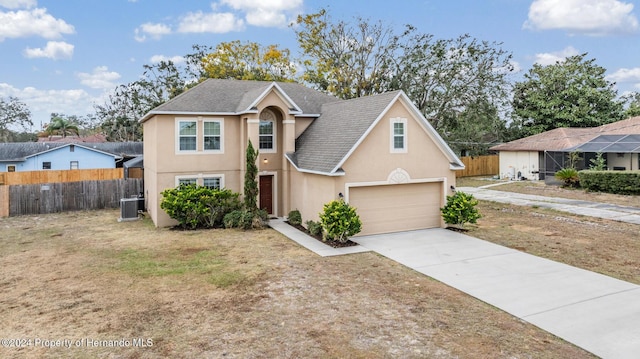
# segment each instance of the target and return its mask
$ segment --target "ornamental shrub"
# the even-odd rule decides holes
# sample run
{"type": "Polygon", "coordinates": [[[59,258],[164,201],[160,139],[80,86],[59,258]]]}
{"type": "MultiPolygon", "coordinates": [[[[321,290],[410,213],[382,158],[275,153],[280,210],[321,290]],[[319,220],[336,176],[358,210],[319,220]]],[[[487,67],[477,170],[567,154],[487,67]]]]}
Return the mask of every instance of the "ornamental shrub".
{"type": "Polygon", "coordinates": [[[176,188],[166,189],[161,193],[163,197],[160,207],[172,218],[178,221],[178,227],[189,229],[194,229],[199,226],[203,217],[208,214],[208,209],[204,203],[199,199],[203,196],[211,195],[210,189],[191,184],[187,186],[183,184],[176,188]]]}
{"type": "Polygon", "coordinates": [[[323,239],[328,240],[332,240],[343,243],[347,242],[349,237],[355,235],[361,231],[362,222],[356,212],[355,208],[344,202],[345,201],[341,199],[332,201],[324,205],[323,212],[319,213],[320,218],[320,222],[324,230],[324,234],[323,239]]]}
{"type": "Polygon", "coordinates": [[[580,180],[578,175],[578,171],[574,168],[568,167],[570,168],[564,168],[555,173],[555,177],[559,180],[563,182],[563,187],[571,187],[575,188],[580,187],[580,180]]]}
{"type": "Polygon", "coordinates": [[[447,203],[441,210],[442,215],[446,224],[459,225],[463,227],[467,223],[476,223],[481,216],[476,207],[479,202],[473,196],[473,195],[458,191],[453,196],[447,196],[447,203]]]}
{"type": "Polygon", "coordinates": [[[578,175],[579,175],[581,186],[585,189],[589,191],[605,192],[610,193],[628,195],[640,195],[640,171],[590,171],[580,171],[578,175]]]}
{"type": "Polygon", "coordinates": [[[288,216],[288,220],[291,225],[299,225],[303,222],[302,221],[301,213],[297,209],[289,212],[288,216]]]}
{"type": "Polygon", "coordinates": [[[307,225],[307,229],[309,233],[313,236],[318,236],[322,234],[322,226],[320,222],[318,222],[311,220],[309,220],[304,223],[307,225]]]}
{"type": "Polygon", "coordinates": [[[243,209],[239,210],[236,210],[226,214],[223,219],[223,223],[225,228],[238,228],[246,230],[253,229],[259,229],[264,228],[266,222],[268,218],[268,214],[263,210],[257,210],[251,211],[247,209],[243,209]]]}

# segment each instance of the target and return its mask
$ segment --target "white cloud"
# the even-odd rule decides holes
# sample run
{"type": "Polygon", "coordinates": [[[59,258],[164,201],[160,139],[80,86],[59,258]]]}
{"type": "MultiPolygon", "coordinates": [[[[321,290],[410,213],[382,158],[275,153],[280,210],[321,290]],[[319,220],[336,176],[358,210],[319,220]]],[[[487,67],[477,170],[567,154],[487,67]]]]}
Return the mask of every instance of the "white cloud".
{"type": "Polygon", "coordinates": [[[522,27],[534,30],[564,30],[571,34],[602,35],[632,33],[636,32],[639,27],[638,20],[632,12],[635,5],[617,0],[534,0],[529,9],[528,19],[522,27]]]}
{"type": "Polygon", "coordinates": [[[50,114],[54,112],[72,115],[84,115],[94,112],[93,104],[96,99],[92,97],[85,91],[80,89],[60,90],[42,90],[31,87],[27,87],[22,89],[16,88],[9,84],[5,83],[0,83],[0,97],[14,96],[26,104],[32,114],[32,119],[37,128],[40,122],[47,123],[50,118],[50,114]]]}
{"type": "Polygon", "coordinates": [[[37,0],[0,0],[0,7],[9,8],[7,9],[27,8],[31,8],[36,6],[37,4],[37,0]]]}
{"type": "Polygon", "coordinates": [[[148,36],[155,40],[159,40],[162,36],[171,34],[172,32],[171,28],[168,25],[156,23],[145,23],[138,27],[135,31],[135,37],[136,41],[141,42],[145,42],[148,36]]]}
{"type": "Polygon", "coordinates": [[[287,26],[291,18],[299,12],[302,6],[303,0],[222,0],[221,2],[235,10],[239,10],[246,13],[245,18],[248,24],[256,26],[271,27],[276,27],[287,26]],[[290,18],[287,18],[288,14],[290,18]]]}
{"type": "Polygon", "coordinates": [[[74,45],[65,42],[49,41],[44,49],[40,48],[29,48],[25,49],[24,54],[27,58],[50,58],[55,60],[66,59],[71,59],[73,55],[74,51],[74,45]]]}
{"type": "Polygon", "coordinates": [[[571,46],[569,46],[564,49],[560,51],[547,53],[539,53],[535,55],[535,63],[543,66],[552,65],[558,62],[562,62],[568,57],[578,55],[580,54],[578,50],[571,46]]]}
{"type": "Polygon", "coordinates": [[[37,8],[39,9],[3,12],[0,12],[0,42],[7,38],[16,38],[33,36],[37,36],[48,39],[57,39],[62,37],[62,34],[70,34],[75,33],[74,27],[68,24],[63,20],[55,18],[47,13],[47,9],[37,8]]]}
{"type": "Polygon", "coordinates": [[[100,66],[93,69],[92,73],[77,73],[76,75],[83,85],[96,89],[113,89],[116,85],[115,81],[120,79],[121,75],[116,72],[109,71],[107,66],[100,66]]]}
{"type": "Polygon", "coordinates": [[[183,16],[178,27],[178,32],[185,33],[225,33],[233,31],[240,31],[244,29],[244,24],[243,20],[239,19],[232,13],[204,13],[200,11],[193,13],[188,13],[187,15],[183,16]]]}
{"type": "Polygon", "coordinates": [[[607,80],[619,83],[638,83],[640,86],[640,66],[635,68],[629,68],[631,69],[623,68],[619,69],[613,73],[605,77],[607,80]]]}
{"type": "Polygon", "coordinates": [[[169,57],[162,55],[155,55],[151,57],[150,61],[152,64],[156,64],[161,62],[164,61],[170,61],[177,65],[185,62],[185,58],[181,56],[177,56],[169,57]]]}

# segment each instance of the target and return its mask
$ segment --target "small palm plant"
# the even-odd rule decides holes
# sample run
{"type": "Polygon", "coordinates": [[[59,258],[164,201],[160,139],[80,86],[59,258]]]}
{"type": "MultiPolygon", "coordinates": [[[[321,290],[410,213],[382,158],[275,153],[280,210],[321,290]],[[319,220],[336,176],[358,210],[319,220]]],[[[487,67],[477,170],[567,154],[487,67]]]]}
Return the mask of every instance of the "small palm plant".
{"type": "Polygon", "coordinates": [[[578,172],[575,168],[568,167],[570,168],[564,168],[558,171],[555,175],[557,179],[563,182],[563,186],[575,188],[579,187],[580,184],[578,172]]]}

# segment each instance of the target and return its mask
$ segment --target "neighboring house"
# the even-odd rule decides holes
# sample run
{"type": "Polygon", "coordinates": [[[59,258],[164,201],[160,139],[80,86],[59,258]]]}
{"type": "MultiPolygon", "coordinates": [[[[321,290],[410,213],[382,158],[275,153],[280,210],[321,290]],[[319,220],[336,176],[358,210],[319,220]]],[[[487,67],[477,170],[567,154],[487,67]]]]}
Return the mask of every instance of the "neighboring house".
{"type": "Polygon", "coordinates": [[[24,143],[0,143],[0,172],[13,172],[43,170],[59,170],[82,169],[109,168],[122,167],[122,162],[135,157],[142,155],[143,146],[141,142],[86,143],[44,142],[28,142],[24,143]]]}
{"type": "Polygon", "coordinates": [[[578,169],[589,168],[591,159],[596,157],[597,153],[601,153],[606,160],[607,168],[611,170],[638,170],[640,166],[640,136],[640,117],[634,117],[628,119],[592,128],[558,128],[545,132],[492,147],[489,150],[499,151],[500,163],[500,178],[518,179],[518,176],[530,179],[543,179],[553,181],[553,176],[559,169],[568,166],[568,157],[571,152],[580,152],[580,160],[577,165],[578,169]]]}
{"type": "Polygon", "coordinates": [[[402,91],[398,91],[350,100],[340,100],[296,83],[265,82],[209,79],[149,112],[142,120],[144,127],[144,169],[147,209],[156,226],[169,226],[176,223],[160,207],[162,191],[185,182],[242,192],[244,184],[246,146],[250,140],[259,151],[259,206],[274,216],[282,217],[297,208],[305,220],[316,220],[325,203],[342,197],[356,208],[363,222],[362,234],[380,233],[443,226],[440,210],[455,183],[455,171],[465,167],[402,91]]]}

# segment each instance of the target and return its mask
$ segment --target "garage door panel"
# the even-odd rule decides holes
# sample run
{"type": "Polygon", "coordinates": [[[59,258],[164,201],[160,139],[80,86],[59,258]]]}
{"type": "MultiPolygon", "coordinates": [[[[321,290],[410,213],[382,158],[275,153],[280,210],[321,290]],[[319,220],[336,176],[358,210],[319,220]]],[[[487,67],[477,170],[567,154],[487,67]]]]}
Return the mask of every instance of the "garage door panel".
{"type": "Polygon", "coordinates": [[[363,224],[361,235],[427,228],[439,227],[441,222],[440,210],[441,204],[441,183],[421,183],[358,187],[350,187],[349,198],[350,204],[356,207],[363,224]]]}

